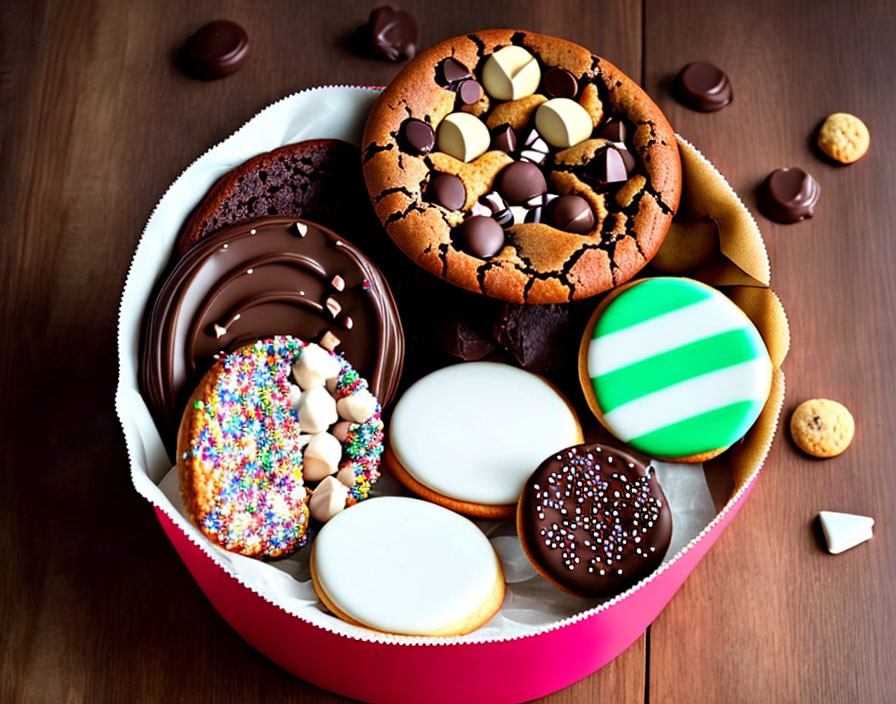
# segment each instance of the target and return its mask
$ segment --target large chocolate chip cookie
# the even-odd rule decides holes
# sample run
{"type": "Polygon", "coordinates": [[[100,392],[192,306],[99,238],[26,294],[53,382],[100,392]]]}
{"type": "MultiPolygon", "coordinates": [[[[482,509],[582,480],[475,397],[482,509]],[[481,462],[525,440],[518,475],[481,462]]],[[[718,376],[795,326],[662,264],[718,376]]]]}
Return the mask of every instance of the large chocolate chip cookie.
{"type": "Polygon", "coordinates": [[[605,60],[570,42],[534,33],[509,30],[487,30],[444,41],[414,59],[385,90],[369,116],[363,140],[362,157],[367,187],[379,218],[399,247],[423,268],[457,286],[511,302],[554,303],[593,296],[633,277],[658,250],[680,199],[681,165],[674,133],[660,110],[633,81],[605,60]]]}

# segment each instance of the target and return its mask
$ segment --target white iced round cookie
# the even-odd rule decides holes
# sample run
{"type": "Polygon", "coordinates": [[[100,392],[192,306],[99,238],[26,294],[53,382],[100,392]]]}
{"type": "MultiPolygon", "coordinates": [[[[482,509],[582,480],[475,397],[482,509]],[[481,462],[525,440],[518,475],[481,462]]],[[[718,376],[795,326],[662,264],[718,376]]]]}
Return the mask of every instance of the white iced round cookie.
{"type": "Polygon", "coordinates": [[[315,590],[328,608],[344,620],[389,633],[408,635],[454,635],[470,632],[491,618],[503,601],[505,587],[499,560],[489,540],[470,520],[439,506],[420,500],[403,497],[380,497],[361,502],[338,514],[323,527],[314,542],[311,559],[311,571],[315,590]],[[363,549],[359,549],[360,536],[375,536],[374,540],[363,540],[363,549]]]}
{"type": "Polygon", "coordinates": [[[493,518],[512,516],[525,481],[545,457],[560,449],[582,442],[581,428],[571,407],[555,388],[539,376],[508,365],[488,362],[471,362],[445,367],[419,380],[407,390],[394,408],[389,431],[386,461],[397,477],[416,493],[428,499],[470,515],[493,518]]]}

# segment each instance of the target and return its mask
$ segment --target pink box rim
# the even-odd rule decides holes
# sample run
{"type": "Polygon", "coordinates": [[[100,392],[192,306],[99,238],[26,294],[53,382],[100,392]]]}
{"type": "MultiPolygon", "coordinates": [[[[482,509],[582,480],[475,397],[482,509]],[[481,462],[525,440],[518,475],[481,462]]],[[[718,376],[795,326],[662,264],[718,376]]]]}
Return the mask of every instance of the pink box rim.
{"type": "MultiPolygon", "coordinates": [[[[755,469],[715,516],[701,531],[669,560],[665,562],[654,572],[624,592],[609,600],[575,615],[532,630],[528,633],[502,637],[460,640],[456,637],[400,636],[371,631],[360,635],[347,634],[332,630],[290,612],[246,583],[217,559],[210,547],[196,540],[178,526],[179,532],[230,577],[246,589],[283,612],[286,616],[318,629],[346,639],[401,646],[459,646],[498,643],[533,638],[547,633],[564,629],[623,603],[674,566],[686,556],[720,525],[732,511],[736,512],[758,478],[777,431],[780,410],[769,440],[755,469]]],[[[296,95],[332,88],[360,88],[366,90],[381,90],[381,87],[351,84],[338,84],[313,87],[285,96],[262,109],[224,140],[237,133],[267,109],[296,95]]],[[[122,419],[121,382],[116,395],[116,410],[126,441],[133,479],[133,458],[129,435],[122,419]]],[[[155,213],[165,196],[190,167],[211,150],[219,146],[220,142],[208,149],[187,166],[169,186],[154,208],[150,217],[155,213]]],[[[163,514],[177,527],[177,519],[168,508],[143,495],[135,483],[135,489],[159,512],[163,514]]],[[[710,163],[696,148],[677,134],[678,141],[691,149],[703,160],[710,163]]],[[[118,343],[121,350],[122,327],[121,322],[122,310],[120,306],[119,317],[118,343]]],[[[131,278],[136,251],[130,265],[125,285],[125,290],[131,278]]],[[[123,357],[119,354],[120,366],[123,357]]],[[[140,241],[146,233],[145,227],[140,241]]]]}

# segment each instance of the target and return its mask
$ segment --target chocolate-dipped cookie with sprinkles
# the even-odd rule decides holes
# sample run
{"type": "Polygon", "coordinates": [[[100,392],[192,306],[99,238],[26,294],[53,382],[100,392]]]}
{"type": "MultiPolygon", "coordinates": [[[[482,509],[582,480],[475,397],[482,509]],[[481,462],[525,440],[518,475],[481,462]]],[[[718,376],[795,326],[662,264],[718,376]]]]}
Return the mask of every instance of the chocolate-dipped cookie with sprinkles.
{"type": "Polygon", "coordinates": [[[284,333],[317,343],[344,356],[370,384],[372,390],[385,406],[396,393],[404,360],[404,335],[396,303],[383,274],[361,250],[344,237],[311,221],[274,215],[231,226],[203,238],[171,270],[146,314],[140,362],[140,387],[166,442],[171,440],[176,431],[186,399],[212,364],[224,355],[258,339],[284,333]]]}
{"type": "Polygon", "coordinates": [[[611,447],[595,443],[570,447],[546,459],[526,482],[517,508],[517,529],[525,553],[538,572],[561,589],[583,597],[606,597],[620,593],[654,571],[661,563],[669,546],[672,530],[671,512],[654,469],[611,447]]]}
{"type": "Polygon", "coordinates": [[[367,188],[379,219],[395,243],[422,268],[456,286],[512,303],[549,304],[590,297],[629,280],[650,260],[662,242],[681,197],[681,164],[674,132],[659,109],[637,84],[606,60],[573,43],[540,34],[510,30],[485,30],[443,41],[411,61],[379,98],[368,118],[362,142],[362,161],[367,188]]]}

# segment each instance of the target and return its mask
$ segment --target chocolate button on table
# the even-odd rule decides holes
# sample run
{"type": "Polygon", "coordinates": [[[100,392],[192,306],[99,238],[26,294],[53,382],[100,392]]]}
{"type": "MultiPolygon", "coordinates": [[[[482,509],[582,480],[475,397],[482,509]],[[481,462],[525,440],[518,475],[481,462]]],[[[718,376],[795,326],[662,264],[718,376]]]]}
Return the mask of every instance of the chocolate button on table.
{"type": "MultiPolygon", "coordinates": [[[[0,7],[2,176],[0,183],[0,308],[5,335],[0,354],[3,394],[0,403],[0,548],[5,559],[0,602],[0,702],[271,701],[329,704],[346,701],[292,677],[252,650],[217,616],[170,547],[149,507],[131,488],[123,441],[113,410],[117,300],[142,226],[169,183],[194,159],[266,105],[293,91],[321,83],[386,84],[401,65],[357,56],[343,46],[376,4],[335,0],[324,3],[174,2],[8,2],[0,7]],[[196,28],[222,17],[240,24],[252,40],[252,56],[238,72],[217,81],[197,81],[179,70],[176,54],[196,28]]],[[[837,399],[852,409],[858,428],[853,446],[837,459],[813,462],[781,432],[748,503],[644,637],[599,673],[545,700],[553,704],[597,702],[890,702],[896,685],[896,649],[888,646],[896,630],[896,528],[889,511],[896,501],[891,421],[896,415],[896,316],[896,217],[892,135],[896,133],[896,97],[891,89],[893,4],[762,0],[748,3],[627,0],[499,3],[403,1],[400,6],[418,18],[420,50],[444,38],[486,27],[513,26],[566,37],[608,58],[644,85],[679,131],[710,157],[755,213],[757,187],[773,169],[796,166],[812,174],[821,188],[814,218],[784,226],[759,217],[772,262],[772,284],[787,306],[794,344],[785,366],[788,386],[785,419],[798,402],[817,395],[837,399]],[[853,166],[839,167],[819,157],[810,138],[825,116],[840,110],[860,115],[872,133],[870,152],[853,166]],[[700,59],[715,64],[730,77],[734,101],[716,113],[697,113],[672,98],[669,85],[683,65],[700,59]],[[876,517],[873,540],[835,557],[823,551],[814,519],[821,509],[876,517]]]]}

